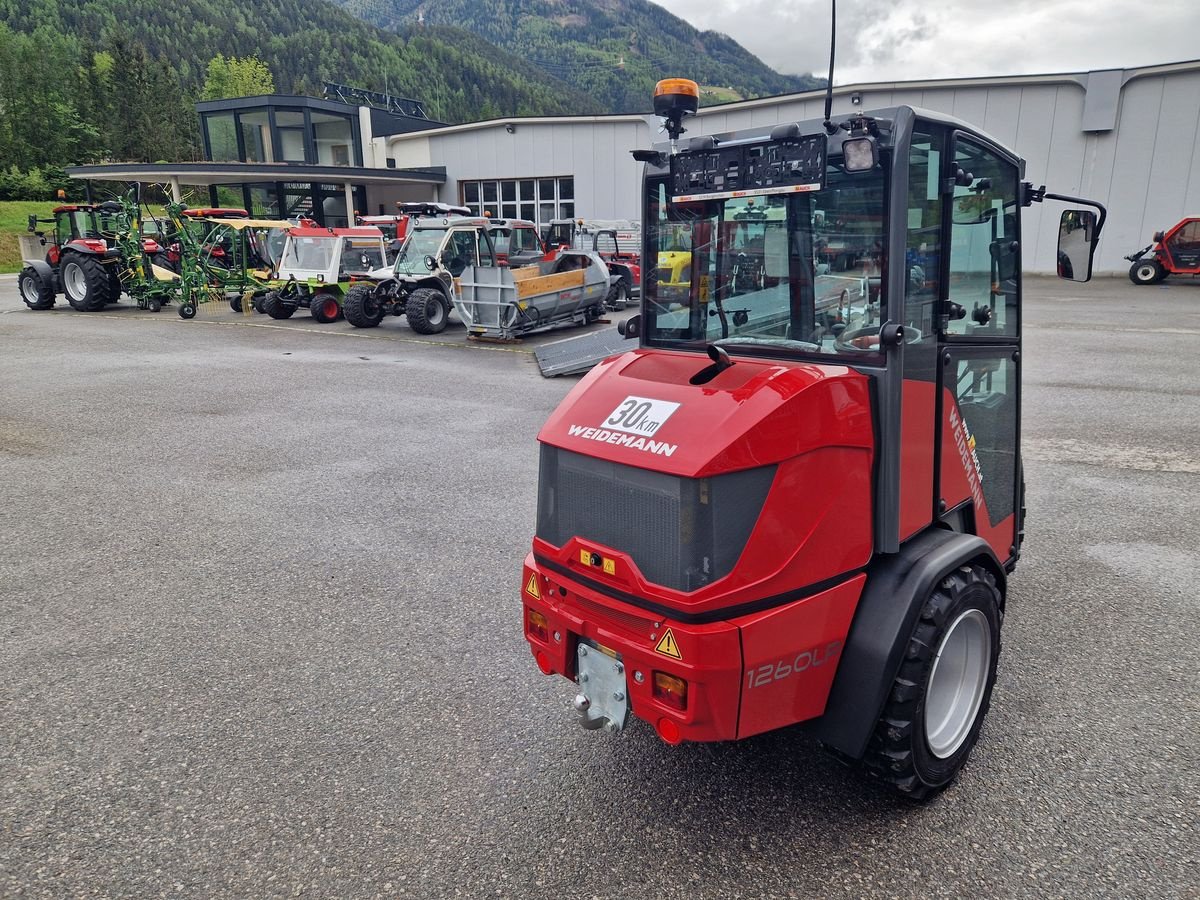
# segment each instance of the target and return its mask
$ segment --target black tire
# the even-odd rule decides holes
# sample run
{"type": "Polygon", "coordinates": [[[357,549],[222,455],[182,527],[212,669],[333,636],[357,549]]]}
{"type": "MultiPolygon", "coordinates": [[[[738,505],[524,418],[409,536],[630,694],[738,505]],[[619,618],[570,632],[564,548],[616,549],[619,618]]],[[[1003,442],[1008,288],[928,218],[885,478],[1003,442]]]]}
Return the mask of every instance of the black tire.
{"type": "Polygon", "coordinates": [[[375,296],[375,289],[373,285],[367,284],[359,284],[350,288],[344,299],[342,308],[346,321],[356,328],[370,328],[379,326],[384,314],[383,305],[375,296]]]}
{"type": "Polygon", "coordinates": [[[265,314],[264,308],[265,300],[265,294],[258,294],[254,296],[251,306],[254,312],[260,314],[265,314]]]}
{"type": "Polygon", "coordinates": [[[297,305],[284,302],[280,291],[270,291],[265,296],[262,304],[264,313],[275,319],[280,320],[290,318],[297,309],[297,305]]]}
{"type": "Polygon", "coordinates": [[[48,284],[33,267],[27,267],[21,271],[19,278],[19,292],[24,303],[32,310],[43,310],[52,308],[55,304],[55,292],[52,285],[48,284]]]}
{"type": "Polygon", "coordinates": [[[193,302],[188,301],[183,303],[179,306],[178,313],[182,319],[189,320],[195,317],[197,313],[197,307],[193,302]]]}
{"type": "Polygon", "coordinates": [[[99,311],[112,300],[108,270],[94,257],[75,252],[66,252],[62,257],[60,278],[69,303],[76,311],[99,311]]]}
{"type": "Polygon", "coordinates": [[[411,328],[419,334],[435,334],[444,331],[447,325],[450,308],[449,302],[442,292],[433,288],[419,288],[411,293],[406,301],[405,314],[411,328]]]}
{"type": "Polygon", "coordinates": [[[1155,259],[1135,261],[1129,271],[1129,278],[1134,285],[1152,285],[1162,281],[1168,275],[1161,264],[1155,259]]]}
{"type": "Polygon", "coordinates": [[[229,298],[229,304],[232,311],[236,313],[243,313],[243,304],[241,295],[237,295],[229,298]]]}
{"type": "Polygon", "coordinates": [[[991,574],[981,566],[962,566],[942,579],[926,601],[908,642],[906,652],[863,760],[869,771],[911,800],[922,801],[931,798],[952,783],[974,747],[987,712],[996,676],[1002,618],[1000,593],[991,574]],[[982,681],[982,690],[962,691],[969,678],[954,679],[955,669],[943,670],[933,693],[930,689],[934,673],[945,658],[947,665],[961,659],[963,672],[975,672],[977,685],[982,681]],[[947,687],[951,689],[953,714],[946,709],[947,687]],[[974,638],[975,651],[961,647],[964,635],[968,644],[974,638]],[[938,716],[930,723],[930,709],[936,707],[938,716]],[[950,643],[945,640],[952,631],[956,637],[950,643]],[[947,722],[960,723],[951,729],[947,722]]]}
{"type": "Polygon", "coordinates": [[[120,277],[115,268],[115,267],[107,267],[110,283],[110,297],[108,301],[109,304],[114,304],[118,302],[123,291],[123,286],[121,282],[120,277]]]}
{"type": "Polygon", "coordinates": [[[340,311],[336,296],[327,292],[322,292],[313,295],[310,301],[309,310],[313,319],[322,324],[332,323],[338,319],[340,311]]]}
{"type": "Polygon", "coordinates": [[[145,306],[148,311],[156,313],[160,311],[162,307],[161,300],[156,297],[147,300],[145,306]]]}
{"type": "Polygon", "coordinates": [[[629,291],[627,282],[622,278],[612,287],[605,301],[605,305],[610,309],[616,311],[620,311],[625,309],[628,303],[629,291]]]}

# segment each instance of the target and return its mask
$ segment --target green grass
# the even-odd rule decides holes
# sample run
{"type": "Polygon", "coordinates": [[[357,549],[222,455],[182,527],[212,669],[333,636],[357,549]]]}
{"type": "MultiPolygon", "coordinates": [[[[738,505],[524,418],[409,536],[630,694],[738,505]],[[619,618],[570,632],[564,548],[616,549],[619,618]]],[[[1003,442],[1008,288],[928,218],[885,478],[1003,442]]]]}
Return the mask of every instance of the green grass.
{"type": "Polygon", "coordinates": [[[58,203],[50,201],[39,202],[1,201],[0,206],[0,273],[15,273],[21,269],[21,259],[17,235],[26,234],[28,216],[32,214],[46,218],[50,217],[50,212],[58,203]]]}
{"type": "Polygon", "coordinates": [[[701,104],[712,104],[738,101],[744,99],[738,92],[729,88],[716,86],[701,86],[701,104]]]}

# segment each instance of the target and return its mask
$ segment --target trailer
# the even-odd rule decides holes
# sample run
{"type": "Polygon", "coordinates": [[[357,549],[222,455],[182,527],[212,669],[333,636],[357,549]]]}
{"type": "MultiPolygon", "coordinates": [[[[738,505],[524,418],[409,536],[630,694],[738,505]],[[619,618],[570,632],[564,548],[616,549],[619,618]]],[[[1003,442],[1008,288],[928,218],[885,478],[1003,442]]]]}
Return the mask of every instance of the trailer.
{"type": "Polygon", "coordinates": [[[529,265],[517,269],[495,266],[470,266],[465,269],[456,287],[455,307],[471,337],[507,341],[538,331],[565,324],[587,325],[603,316],[605,301],[618,277],[611,275],[605,261],[596,253],[572,250],[563,252],[557,259],[529,265]]]}

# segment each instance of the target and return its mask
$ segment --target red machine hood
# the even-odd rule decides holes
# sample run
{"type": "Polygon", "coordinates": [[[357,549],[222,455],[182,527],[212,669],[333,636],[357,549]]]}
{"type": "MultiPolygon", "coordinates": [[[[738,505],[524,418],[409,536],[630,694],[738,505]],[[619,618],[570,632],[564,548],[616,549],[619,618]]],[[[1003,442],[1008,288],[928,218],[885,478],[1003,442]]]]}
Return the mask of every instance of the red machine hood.
{"type": "Polygon", "coordinates": [[[569,394],[539,432],[539,441],[589,456],[686,477],[709,477],[731,471],[777,463],[817,448],[838,446],[872,448],[873,439],[867,377],[845,366],[753,360],[742,357],[707,383],[693,386],[689,380],[712,363],[705,354],[641,349],[608,360],[595,367],[569,394]]]}

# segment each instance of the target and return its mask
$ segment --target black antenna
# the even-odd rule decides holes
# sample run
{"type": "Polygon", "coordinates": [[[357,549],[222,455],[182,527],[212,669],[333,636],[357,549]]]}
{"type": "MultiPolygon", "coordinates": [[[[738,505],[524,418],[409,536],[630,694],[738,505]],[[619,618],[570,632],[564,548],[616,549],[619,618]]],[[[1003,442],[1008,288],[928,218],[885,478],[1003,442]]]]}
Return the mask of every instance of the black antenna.
{"type": "Polygon", "coordinates": [[[837,133],[837,126],[832,124],[831,119],[833,96],[833,82],[836,42],[836,0],[831,0],[831,42],[828,77],[824,113],[824,127],[828,134],[832,135],[837,133]]]}

